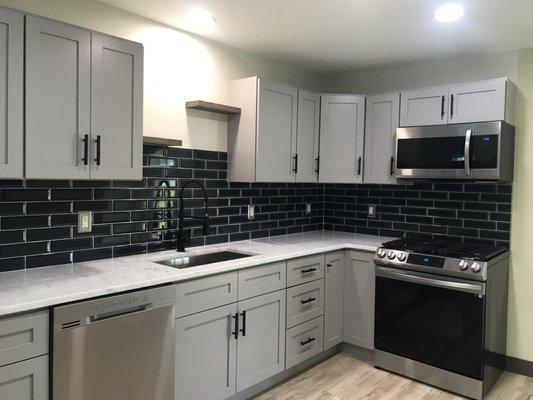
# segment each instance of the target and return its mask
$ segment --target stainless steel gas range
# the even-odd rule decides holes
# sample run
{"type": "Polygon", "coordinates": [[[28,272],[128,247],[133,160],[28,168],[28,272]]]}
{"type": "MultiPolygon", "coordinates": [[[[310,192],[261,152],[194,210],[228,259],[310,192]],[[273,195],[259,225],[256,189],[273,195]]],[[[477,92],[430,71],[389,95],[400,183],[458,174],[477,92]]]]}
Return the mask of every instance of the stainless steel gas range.
{"type": "Polygon", "coordinates": [[[505,357],[507,313],[509,251],[505,248],[443,240],[428,240],[407,238],[384,243],[375,253],[374,260],[376,267],[375,340],[375,366],[382,368],[476,399],[482,399],[500,376],[505,357]]]}

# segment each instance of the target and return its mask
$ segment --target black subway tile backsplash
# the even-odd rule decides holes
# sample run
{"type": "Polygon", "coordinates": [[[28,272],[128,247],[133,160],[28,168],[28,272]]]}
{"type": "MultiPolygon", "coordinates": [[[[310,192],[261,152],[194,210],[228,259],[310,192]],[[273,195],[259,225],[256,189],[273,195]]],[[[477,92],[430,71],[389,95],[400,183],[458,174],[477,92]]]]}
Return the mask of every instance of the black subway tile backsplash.
{"type": "MultiPolygon", "coordinates": [[[[509,245],[512,185],[489,183],[439,182],[416,182],[410,185],[394,185],[287,183],[227,183],[227,153],[153,146],[144,146],[144,178],[140,181],[78,181],[58,180],[36,181],[0,181],[0,272],[63,263],[78,262],[174,249],[177,227],[178,187],[190,178],[201,180],[208,187],[210,228],[208,237],[202,237],[201,220],[185,220],[185,227],[193,230],[192,246],[326,229],[347,232],[398,237],[415,235],[428,237],[446,235],[461,239],[477,240],[486,243],[509,245]],[[77,234],[77,211],[94,211],[93,232],[86,234],[77,234]],[[247,220],[247,207],[250,203],[256,206],[256,215],[253,221],[247,220]],[[373,219],[366,216],[369,203],[376,205],[377,214],[373,219]],[[305,202],[313,203],[311,215],[305,215],[305,202]]],[[[184,192],[186,215],[203,216],[203,192],[194,186],[184,192]]]]}

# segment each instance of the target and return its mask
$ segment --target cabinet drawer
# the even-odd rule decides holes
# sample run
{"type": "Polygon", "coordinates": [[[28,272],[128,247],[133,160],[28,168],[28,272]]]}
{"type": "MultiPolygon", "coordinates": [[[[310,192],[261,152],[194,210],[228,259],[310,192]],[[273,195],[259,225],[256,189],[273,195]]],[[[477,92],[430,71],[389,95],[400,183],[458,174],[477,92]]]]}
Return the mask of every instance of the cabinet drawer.
{"type": "Polygon", "coordinates": [[[0,319],[0,366],[9,364],[38,356],[43,355],[48,353],[48,337],[49,315],[47,310],[34,313],[21,315],[0,319]]]}
{"type": "Polygon", "coordinates": [[[179,283],[176,286],[176,318],[192,314],[224,305],[237,301],[237,272],[220,275],[179,283]]]}
{"type": "Polygon", "coordinates": [[[324,280],[319,280],[291,288],[287,289],[287,327],[292,327],[317,317],[324,314],[324,280]]]}
{"type": "Polygon", "coordinates": [[[321,254],[313,256],[291,260],[287,262],[287,286],[293,286],[319,279],[324,277],[324,256],[321,254]]]}
{"type": "Polygon", "coordinates": [[[244,270],[238,272],[238,296],[239,300],[243,300],[249,298],[283,289],[286,287],[286,262],[277,263],[244,270]]]}
{"type": "Polygon", "coordinates": [[[48,384],[49,380],[48,367],[48,357],[47,355],[9,365],[0,368],[0,399],[11,400],[49,400],[49,391],[48,384]]]}
{"type": "Polygon", "coordinates": [[[288,330],[286,334],[286,370],[323,351],[323,317],[319,317],[317,318],[295,327],[288,330]]]}

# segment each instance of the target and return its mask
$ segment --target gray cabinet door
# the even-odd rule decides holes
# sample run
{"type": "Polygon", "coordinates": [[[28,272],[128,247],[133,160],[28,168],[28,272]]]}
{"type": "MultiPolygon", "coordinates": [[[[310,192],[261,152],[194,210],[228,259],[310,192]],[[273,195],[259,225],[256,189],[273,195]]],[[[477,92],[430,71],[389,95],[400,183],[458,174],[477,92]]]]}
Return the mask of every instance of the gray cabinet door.
{"type": "Polygon", "coordinates": [[[490,121],[505,120],[506,100],[506,87],[507,81],[505,78],[470,83],[466,83],[450,86],[449,90],[450,96],[448,113],[449,112],[448,123],[464,123],[486,121],[490,121]]]}
{"type": "Polygon", "coordinates": [[[292,87],[280,84],[259,80],[258,101],[256,151],[256,181],[263,182],[289,182],[295,180],[296,132],[297,122],[297,108],[298,90],[292,87]]]}
{"type": "Polygon", "coordinates": [[[329,253],[325,255],[325,261],[326,265],[325,274],[325,290],[324,297],[325,301],[324,320],[324,349],[328,349],[342,342],[343,338],[344,277],[345,261],[345,254],[342,250],[341,252],[329,253]]]}
{"type": "Polygon", "coordinates": [[[219,400],[228,398],[236,393],[236,354],[237,342],[232,333],[235,328],[235,321],[233,317],[237,312],[237,304],[232,304],[176,320],[176,327],[175,400],[219,400]]]}
{"type": "Polygon", "coordinates": [[[241,319],[241,333],[238,340],[237,359],[237,388],[238,392],[262,381],[284,370],[285,366],[285,316],[286,304],[285,300],[286,290],[275,292],[239,302],[238,306],[241,319]]]}
{"type": "Polygon", "coordinates": [[[397,182],[394,177],[395,157],[395,134],[399,124],[399,114],[400,100],[399,93],[392,93],[367,97],[366,111],[365,149],[364,170],[364,182],[375,184],[392,184],[397,182]]]}
{"type": "Polygon", "coordinates": [[[344,341],[348,343],[369,349],[373,349],[374,345],[374,304],[375,282],[374,264],[372,260],[374,254],[354,251],[348,251],[346,259],[344,282],[344,341]]]}
{"type": "Polygon", "coordinates": [[[91,37],[89,31],[62,23],[34,16],[26,16],[26,178],[85,179],[90,178],[90,164],[87,158],[84,162],[85,148],[84,139],[90,140],[90,78],[91,37]]]}
{"type": "Polygon", "coordinates": [[[23,178],[23,56],[24,34],[24,14],[0,7],[0,178],[23,178]]]}
{"type": "Polygon", "coordinates": [[[401,92],[400,121],[400,126],[404,127],[447,124],[448,120],[448,114],[447,110],[448,104],[448,86],[440,86],[434,87],[401,92]]]}
{"type": "Polygon", "coordinates": [[[91,178],[98,179],[125,179],[140,180],[142,176],[142,116],[143,48],[140,44],[100,34],[93,33],[92,37],[91,132],[91,178]]]}
{"type": "Polygon", "coordinates": [[[48,400],[49,396],[49,389],[48,384],[49,380],[48,371],[48,356],[43,356],[8,365],[0,368],[0,399],[11,400],[48,400]]]}
{"type": "Polygon", "coordinates": [[[319,181],[326,183],[361,183],[363,175],[363,161],[365,102],[365,97],[358,95],[322,95],[321,101],[320,146],[320,164],[319,181]]]}
{"type": "Polygon", "coordinates": [[[297,136],[297,149],[298,163],[296,177],[296,182],[316,182],[318,177],[318,159],[320,108],[320,96],[314,93],[300,90],[298,92],[298,113],[297,136]]]}

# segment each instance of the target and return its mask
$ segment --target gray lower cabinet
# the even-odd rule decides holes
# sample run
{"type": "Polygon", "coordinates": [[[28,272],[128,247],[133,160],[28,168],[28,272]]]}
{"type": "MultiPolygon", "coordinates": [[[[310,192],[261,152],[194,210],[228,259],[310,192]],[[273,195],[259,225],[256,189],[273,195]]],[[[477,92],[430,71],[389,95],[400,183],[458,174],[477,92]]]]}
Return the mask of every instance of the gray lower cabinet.
{"type": "Polygon", "coordinates": [[[33,179],[119,179],[141,180],[142,176],[142,116],[143,48],[140,44],[92,32],[85,29],[28,14],[26,18],[26,110],[25,114],[26,128],[26,177],[33,179]]]}
{"type": "Polygon", "coordinates": [[[24,38],[24,14],[5,8],[0,8],[0,178],[23,178],[23,60],[24,38]]]}
{"type": "Polygon", "coordinates": [[[236,393],[236,371],[237,341],[232,334],[235,329],[235,321],[233,317],[237,312],[237,303],[228,305],[182,318],[176,319],[176,343],[175,400],[219,400],[227,398],[236,393]]]}
{"type": "Polygon", "coordinates": [[[354,251],[347,251],[346,255],[344,277],[344,319],[343,330],[344,342],[345,342],[372,350],[374,346],[374,309],[375,287],[375,273],[373,259],[373,253],[354,251]]]}
{"type": "Polygon", "coordinates": [[[0,367],[0,399],[5,400],[49,400],[49,395],[48,356],[43,356],[0,367]]]}
{"type": "Polygon", "coordinates": [[[286,304],[285,300],[286,290],[282,290],[264,295],[239,302],[238,311],[241,317],[240,335],[238,340],[237,363],[237,392],[241,391],[277,374],[285,369],[285,314],[286,304]]]}
{"type": "Polygon", "coordinates": [[[345,265],[345,251],[341,251],[333,253],[329,253],[325,255],[325,285],[324,298],[325,302],[324,317],[324,349],[326,350],[342,342],[343,338],[344,281],[345,265]]]}

